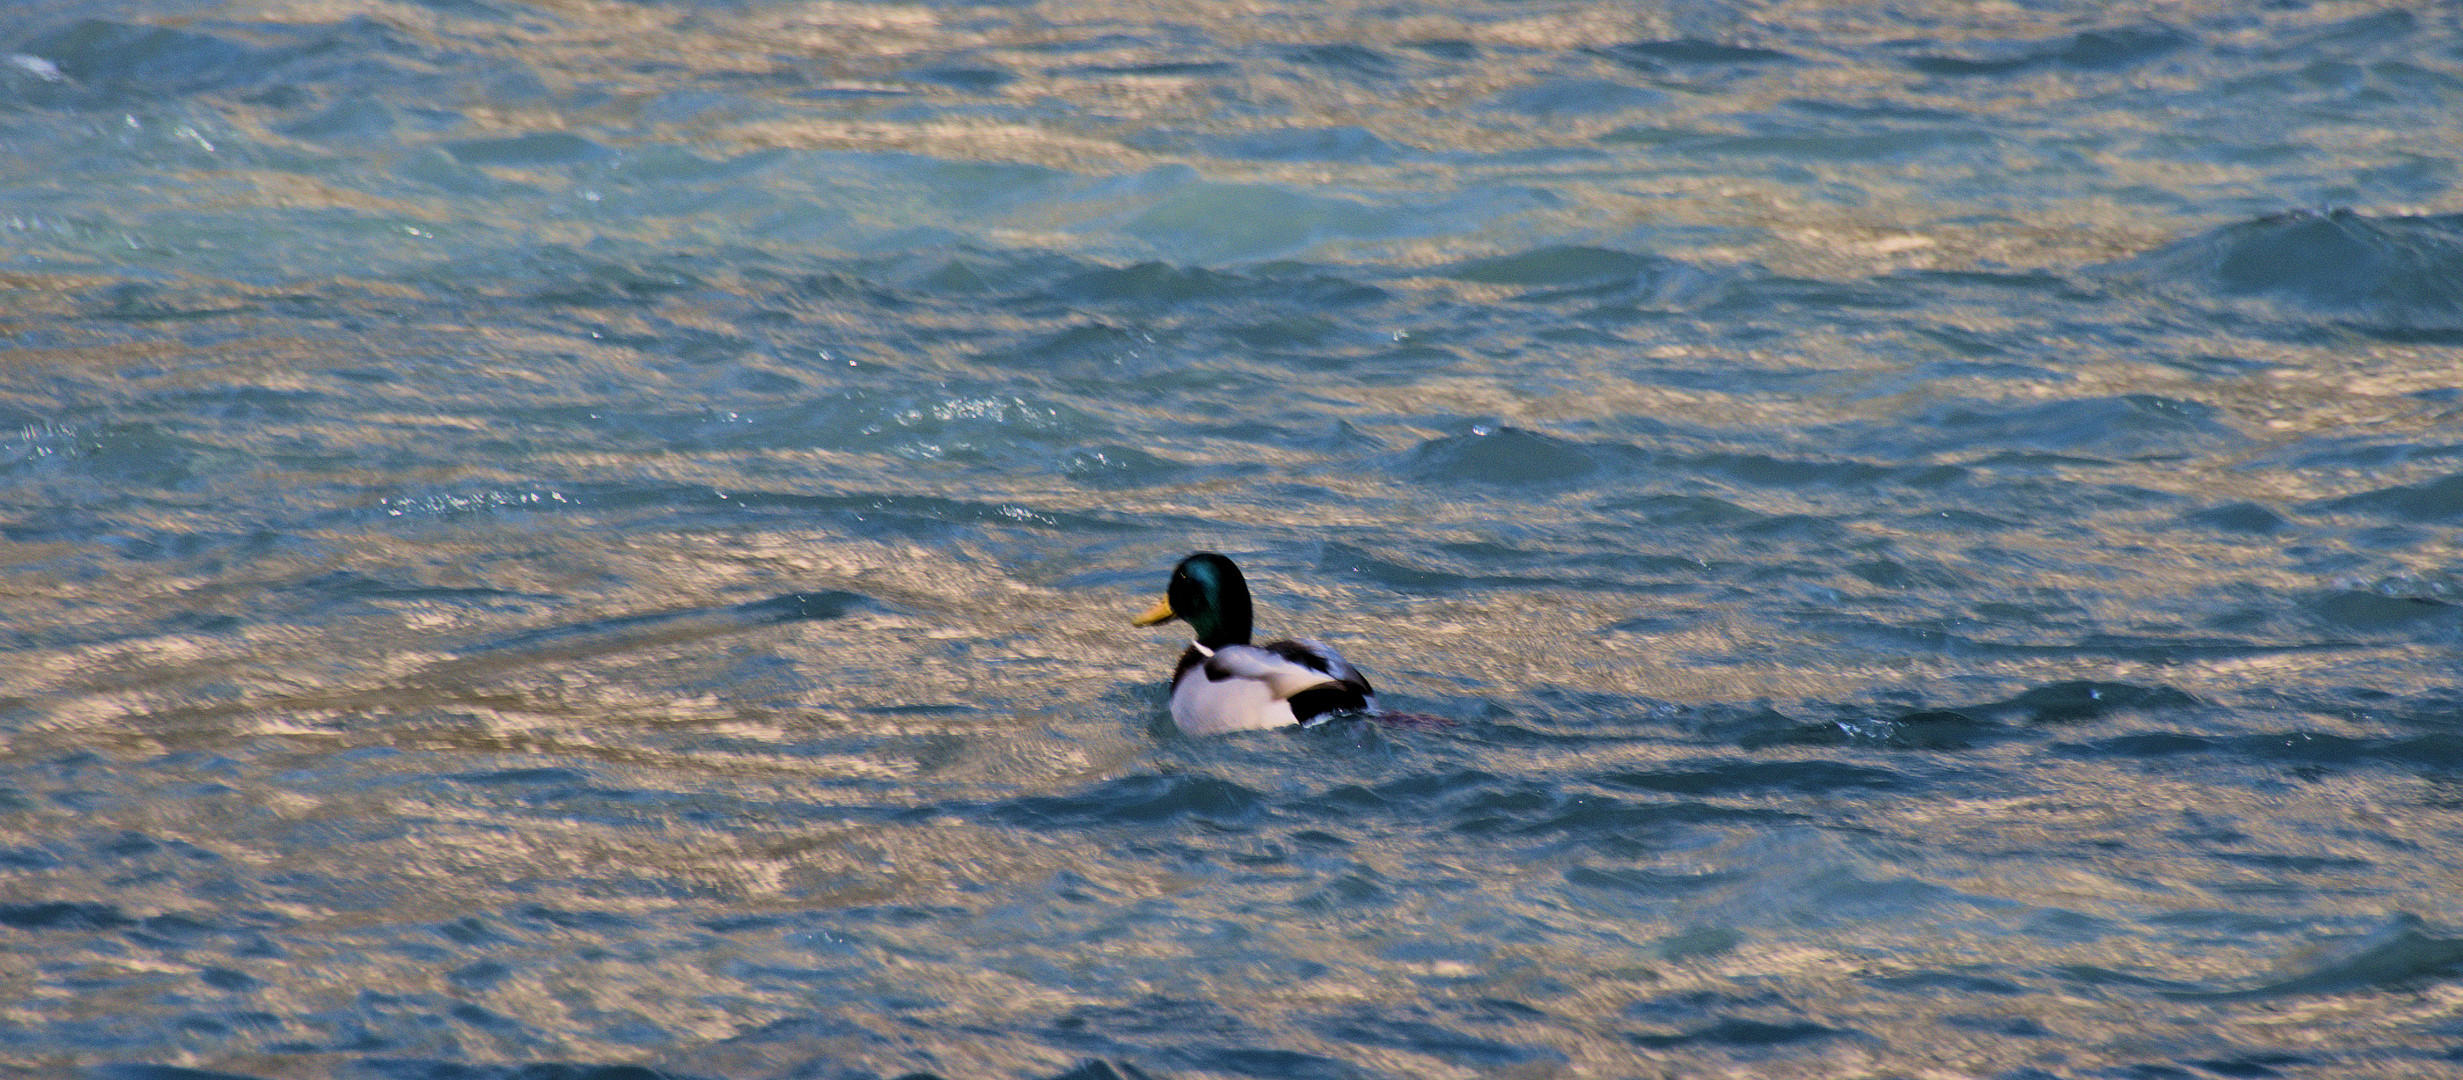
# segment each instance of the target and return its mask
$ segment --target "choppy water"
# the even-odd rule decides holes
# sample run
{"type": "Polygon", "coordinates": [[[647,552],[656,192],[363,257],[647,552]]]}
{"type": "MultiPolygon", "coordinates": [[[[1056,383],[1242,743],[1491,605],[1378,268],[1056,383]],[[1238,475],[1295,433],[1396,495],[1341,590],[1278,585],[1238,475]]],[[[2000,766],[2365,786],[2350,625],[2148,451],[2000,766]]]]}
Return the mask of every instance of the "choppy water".
{"type": "Polygon", "coordinates": [[[0,20],[0,1069],[13,1076],[446,1078],[620,1076],[869,1078],[2404,1077],[2463,1068],[2463,551],[2463,16],[2362,3],[1254,4],[35,0],[0,20]],[[1126,626],[1195,548],[1233,553],[1258,585],[1264,626],[1337,642],[1418,725],[1181,739],[1162,711],[1177,634],[1126,626]]]}

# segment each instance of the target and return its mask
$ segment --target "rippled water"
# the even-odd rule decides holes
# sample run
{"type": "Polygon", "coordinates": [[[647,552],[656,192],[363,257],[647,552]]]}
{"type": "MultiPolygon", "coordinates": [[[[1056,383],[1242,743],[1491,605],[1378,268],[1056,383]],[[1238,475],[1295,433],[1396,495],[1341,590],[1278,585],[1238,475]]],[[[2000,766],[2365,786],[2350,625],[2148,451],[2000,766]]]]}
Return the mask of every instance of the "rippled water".
{"type": "Polygon", "coordinates": [[[0,1072],[152,1080],[207,1077],[1244,1078],[1799,1076],[2231,1078],[2451,1076],[2463,1057],[2463,550],[2463,15],[2355,3],[1457,5],[253,0],[30,1],[0,20],[0,1072]],[[1230,552],[1257,584],[1264,628],[1336,642],[1415,723],[1183,739],[1163,710],[1180,632],[1129,628],[1183,553],[1230,552]]]}

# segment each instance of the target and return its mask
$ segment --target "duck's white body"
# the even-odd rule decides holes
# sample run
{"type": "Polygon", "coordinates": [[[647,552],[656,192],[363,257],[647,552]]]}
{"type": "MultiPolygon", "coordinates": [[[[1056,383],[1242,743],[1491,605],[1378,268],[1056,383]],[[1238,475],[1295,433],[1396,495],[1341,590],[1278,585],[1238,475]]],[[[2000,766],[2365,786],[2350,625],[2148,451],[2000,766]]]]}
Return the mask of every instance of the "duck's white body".
{"type": "Polygon", "coordinates": [[[1332,648],[1316,640],[1276,641],[1263,646],[1227,645],[1213,650],[1193,643],[1175,677],[1170,705],[1175,724],[1184,735],[1205,735],[1302,725],[1337,712],[1374,710],[1376,700],[1364,677],[1332,648]],[[1296,712],[1294,698],[1303,702],[1296,712]]]}

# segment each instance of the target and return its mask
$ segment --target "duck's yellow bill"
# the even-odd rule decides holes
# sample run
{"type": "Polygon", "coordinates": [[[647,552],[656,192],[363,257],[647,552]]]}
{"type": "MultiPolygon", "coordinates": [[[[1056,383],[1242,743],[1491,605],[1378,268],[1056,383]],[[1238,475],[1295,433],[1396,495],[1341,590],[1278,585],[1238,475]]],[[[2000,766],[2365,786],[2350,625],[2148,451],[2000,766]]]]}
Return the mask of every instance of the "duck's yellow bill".
{"type": "Polygon", "coordinates": [[[1133,620],[1133,626],[1152,626],[1169,620],[1177,616],[1167,599],[1159,602],[1150,609],[1133,620]]]}

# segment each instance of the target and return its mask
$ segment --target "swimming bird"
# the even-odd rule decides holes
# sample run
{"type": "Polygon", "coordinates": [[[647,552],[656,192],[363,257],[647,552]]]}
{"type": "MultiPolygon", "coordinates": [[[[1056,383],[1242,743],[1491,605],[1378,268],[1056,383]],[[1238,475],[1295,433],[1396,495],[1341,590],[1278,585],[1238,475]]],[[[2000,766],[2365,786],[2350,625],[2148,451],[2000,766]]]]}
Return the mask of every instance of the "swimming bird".
{"type": "Polygon", "coordinates": [[[1174,673],[1170,708],[1175,723],[1184,734],[1196,735],[1313,724],[1340,712],[1374,710],[1376,697],[1367,679],[1329,646],[1312,639],[1278,640],[1252,646],[1253,604],[1243,574],[1229,557],[1202,551],[1183,559],[1172,572],[1165,599],[1132,622],[1145,627],[1180,618],[1192,627],[1196,640],[1182,653],[1174,673]]]}

